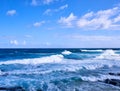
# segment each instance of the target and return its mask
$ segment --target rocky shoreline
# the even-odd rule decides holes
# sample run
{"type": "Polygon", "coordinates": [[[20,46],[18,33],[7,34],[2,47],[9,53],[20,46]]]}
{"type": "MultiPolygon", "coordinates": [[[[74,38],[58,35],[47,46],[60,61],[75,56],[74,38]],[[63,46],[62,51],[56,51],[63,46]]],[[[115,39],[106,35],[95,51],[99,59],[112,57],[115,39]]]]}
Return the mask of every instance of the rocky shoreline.
{"type": "Polygon", "coordinates": [[[0,87],[0,91],[26,91],[21,87],[0,87]]]}
{"type": "MultiPolygon", "coordinates": [[[[20,87],[0,87],[0,91],[26,91],[24,88],[20,87]]],[[[40,89],[38,90],[36,91],[43,91],[40,89]]]]}
{"type": "MultiPolygon", "coordinates": [[[[119,86],[120,88],[120,79],[106,79],[102,82],[109,84],[116,86],[119,86]]],[[[116,76],[120,76],[120,73],[109,73],[109,75],[116,76]]]]}
{"type": "MultiPolygon", "coordinates": [[[[27,91],[23,88],[18,86],[14,87],[0,87],[0,91],[27,91]]],[[[98,82],[102,82],[108,84],[109,84],[120,87],[120,79],[105,79],[104,81],[100,81],[98,82]]],[[[112,72],[108,73],[109,75],[113,76],[120,77],[120,73],[110,73],[112,72]]],[[[43,91],[40,89],[38,90],[36,91],[43,91]]],[[[4,76],[6,76],[6,74],[1,75],[4,76]]],[[[7,73],[7,75],[8,75],[8,74],[7,73]]]]}

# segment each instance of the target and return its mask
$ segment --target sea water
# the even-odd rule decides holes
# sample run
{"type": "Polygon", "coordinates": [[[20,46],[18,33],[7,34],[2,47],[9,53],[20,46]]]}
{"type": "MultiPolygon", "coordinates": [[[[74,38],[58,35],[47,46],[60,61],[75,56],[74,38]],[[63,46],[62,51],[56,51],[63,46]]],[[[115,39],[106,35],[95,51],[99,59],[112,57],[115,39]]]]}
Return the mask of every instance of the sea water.
{"type": "Polygon", "coordinates": [[[6,88],[13,87],[21,87],[26,91],[120,91],[120,87],[115,86],[101,82],[107,79],[120,79],[120,76],[113,76],[108,74],[111,72],[120,73],[120,50],[118,49],[59,49],[55,48],[57,49],[0,49],[0,87],[8,87],[6,88]]]}

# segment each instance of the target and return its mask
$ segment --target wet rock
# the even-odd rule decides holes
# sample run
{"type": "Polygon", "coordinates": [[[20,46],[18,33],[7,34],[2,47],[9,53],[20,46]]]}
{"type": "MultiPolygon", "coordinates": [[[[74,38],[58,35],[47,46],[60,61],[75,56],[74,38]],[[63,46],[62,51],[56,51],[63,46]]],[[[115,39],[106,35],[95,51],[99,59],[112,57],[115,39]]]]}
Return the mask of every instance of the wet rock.
{"type": "Polygon", "coordinates": [[[109,73],[109,75],[120,76],[120,73],[109,73]]]}
{"type": "Polygon", "coordinates": [[[40,89],[38,90],[36,91],[44,91],[40,89]]]}
{"type": "Polygon", "coordinates": [[[117,75],[114,73],[109,73],[109,75],[117,75]]]}
{"type": "Polygon", "coordinates": [[[120,80],[118,79],[106,79],[104,82],[108,84],[111,84],[116,86],[120,86],[120,80]]]}
{"type": "Polygon", "coordinates": [[[0,91],[26,91],[21,87],[0,87],[0,91]]]}

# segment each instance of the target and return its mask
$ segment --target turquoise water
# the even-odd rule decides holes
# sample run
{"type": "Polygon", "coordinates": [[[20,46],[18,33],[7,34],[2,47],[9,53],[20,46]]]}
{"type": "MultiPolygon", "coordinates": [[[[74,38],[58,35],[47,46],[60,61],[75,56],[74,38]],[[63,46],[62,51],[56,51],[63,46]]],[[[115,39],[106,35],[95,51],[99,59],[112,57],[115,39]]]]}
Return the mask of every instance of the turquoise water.
{"type": "Polygon", "coordinates": [[[107,73],[112,72],[120,72],[120,50],[118,49],[0,49],[0,87],[21,87],[27,91],[36,91],[40,90],[45,91],[120,91],[120,87],[114,86],[100,82],[102,81],[109,78],[110,79],[114,78],[116,79],[120,79],[120,77],[118,76],[112,76],[107,73]]]}

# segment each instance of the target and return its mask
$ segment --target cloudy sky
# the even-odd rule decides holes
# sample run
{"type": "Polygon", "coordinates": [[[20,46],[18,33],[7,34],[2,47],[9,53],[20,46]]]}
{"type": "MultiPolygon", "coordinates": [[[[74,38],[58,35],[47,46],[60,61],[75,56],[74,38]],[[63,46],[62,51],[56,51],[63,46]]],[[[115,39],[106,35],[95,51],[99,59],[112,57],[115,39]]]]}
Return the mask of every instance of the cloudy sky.
{"type": "Polygon", "coordinates": [[[120,0],[0,0],[0,48],[64,48],[93,48],[100,47],[107,48],[111,47],[115,48],[120,47],[120,0]]]}

